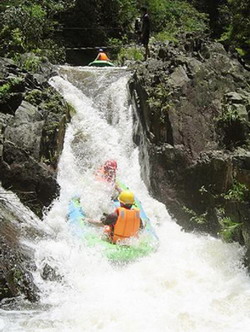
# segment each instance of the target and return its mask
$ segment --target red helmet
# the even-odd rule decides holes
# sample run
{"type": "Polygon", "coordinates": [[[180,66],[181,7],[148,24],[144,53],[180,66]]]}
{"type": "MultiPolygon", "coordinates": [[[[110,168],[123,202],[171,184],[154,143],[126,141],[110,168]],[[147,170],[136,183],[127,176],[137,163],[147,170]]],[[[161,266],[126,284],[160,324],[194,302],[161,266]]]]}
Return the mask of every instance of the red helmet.
{"type": "Polygon", "coordinates": [[[116,170],[117,168],[117,162],[114,160],[109,160],[105,162],[104,165],[104,169],[107,170],[111,170],[109,169],[116,170]]]}

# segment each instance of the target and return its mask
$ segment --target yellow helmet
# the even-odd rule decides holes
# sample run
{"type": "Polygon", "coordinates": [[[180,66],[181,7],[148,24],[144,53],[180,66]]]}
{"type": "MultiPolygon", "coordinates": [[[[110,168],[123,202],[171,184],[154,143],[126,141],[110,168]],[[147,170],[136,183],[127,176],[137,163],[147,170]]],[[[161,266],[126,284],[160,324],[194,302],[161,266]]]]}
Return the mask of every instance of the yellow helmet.
{"type": "Polygon", "coordinates": [[[126,190],[121,192],[118,198],[120,202],[121,203],[122,203],[126,205],[133,205],[135,200],[134,195],[134,193],[128,190],[126,190]]]}

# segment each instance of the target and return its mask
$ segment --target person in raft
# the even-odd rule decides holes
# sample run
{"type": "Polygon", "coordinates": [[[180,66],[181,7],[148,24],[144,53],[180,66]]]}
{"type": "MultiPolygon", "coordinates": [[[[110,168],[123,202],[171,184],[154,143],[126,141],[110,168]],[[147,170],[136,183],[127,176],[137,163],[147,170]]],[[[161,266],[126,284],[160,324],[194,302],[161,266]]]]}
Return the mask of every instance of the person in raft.
{"type": "Polygon", "coordinates": [[[104,233],[108,238],[110,242],[115,243],[138,235],[139,230],[143,228],[143,223],[140,217],[140,211],[138,208],[134,208],[133,205],[135,201],[134,193],[128,190],[121,192],[118,198],[120,205],[113,213],[106,215],[101,218],[101,223],[106,226],[104,228],[104,233]]]}
{"type": "Polygon", "coordinates": [[[104,49],[99,49],[99,52],[95,60],[96,62],[96,60],[105,61],[110,61],[110,60],[107,55],[103,50],[104,49]]]}
{"type": "Polygon", "coordinates": [[[114,191],[112,195],[113,199],[117,198],[117,197],[121,191],[121,190],[116,182],[117,163],[116,160],[111,160],[113,159],[105,161],[105,162],[97,171],[95,176],[98,181],[104,182],[111,186],[112,187],[114,191]]]}

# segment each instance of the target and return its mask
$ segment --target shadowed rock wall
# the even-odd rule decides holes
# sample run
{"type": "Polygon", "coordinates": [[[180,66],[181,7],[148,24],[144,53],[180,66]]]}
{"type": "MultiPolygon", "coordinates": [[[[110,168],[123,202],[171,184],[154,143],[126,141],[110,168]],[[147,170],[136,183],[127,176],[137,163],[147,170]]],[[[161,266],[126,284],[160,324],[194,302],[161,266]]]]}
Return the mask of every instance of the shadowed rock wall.
{"type": "Polygon", "coordinates": [[[249,136],[250,88],[250,74],[237,59],[227,53],[221,44],[189,35],[184,35],[178,43],[161,44],[152,46],[152,58],[137,67],[130,84],[130,89],[137,112],[137,119],[134,140],[140,147],[140,155],[144,179],[154,196],[165,204],[172,215],[183,228],[189,231],[195,230],[207,232],[215,236],[220,235],[228,241],[237,241],[250,247],[249,237],[250,217],[250,162],[249,136]]]}

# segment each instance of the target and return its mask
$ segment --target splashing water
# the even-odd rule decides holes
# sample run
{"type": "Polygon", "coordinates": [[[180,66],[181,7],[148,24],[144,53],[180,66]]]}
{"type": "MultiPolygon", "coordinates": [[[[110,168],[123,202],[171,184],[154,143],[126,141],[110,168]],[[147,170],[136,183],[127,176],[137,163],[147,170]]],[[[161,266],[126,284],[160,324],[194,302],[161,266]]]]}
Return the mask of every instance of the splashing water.
{"type": "Polygon", "coordinates": [[[76,110],[71,122],[68,126],[62,155],[59,163],[58,180],[61,187],[61,193],[44,219],[45,226],[50,228],[51,237],[34,245],[38,270],[34,277],[41,290],[41,303],[32,310],[1,311],[0,331],[58,331],[62,332],[101,331],[147,332],[208,331],[248,331],[250,322],[250,280],[241,265],[244,250],[238,244],[226,244],[219,240],[208,236],[200,236],[183,232],[177,224],[173,222],[162,204],[151,198],[140,176],[140,166],[138,158],[138,150],[134,145],[132,139],[133,122],[132,109],[127,91],[127,83],[131,73],[123,68],[74,68],[65,66],[60,68],[60,76],[51,79],[51,83],[76,110]],[[160,242],[160,246],[157,252],[125,266],[119,267],[112,265],[94,248],[89,248],[71,234],[66,221],[68,202],[72,196],[79,195],[83,206],[88,215],[97,219],[106,211],[110,210],[110,194],[103,184],[95,181],[94,172],[102,162],[110,158],[118,161],[118,178],[128,185],[137,195],[142,202],[145,210],[155,226],[160,242]],[[58,281],[42,281],[39,271],[46,261],[61,275],[58,281]]]}

